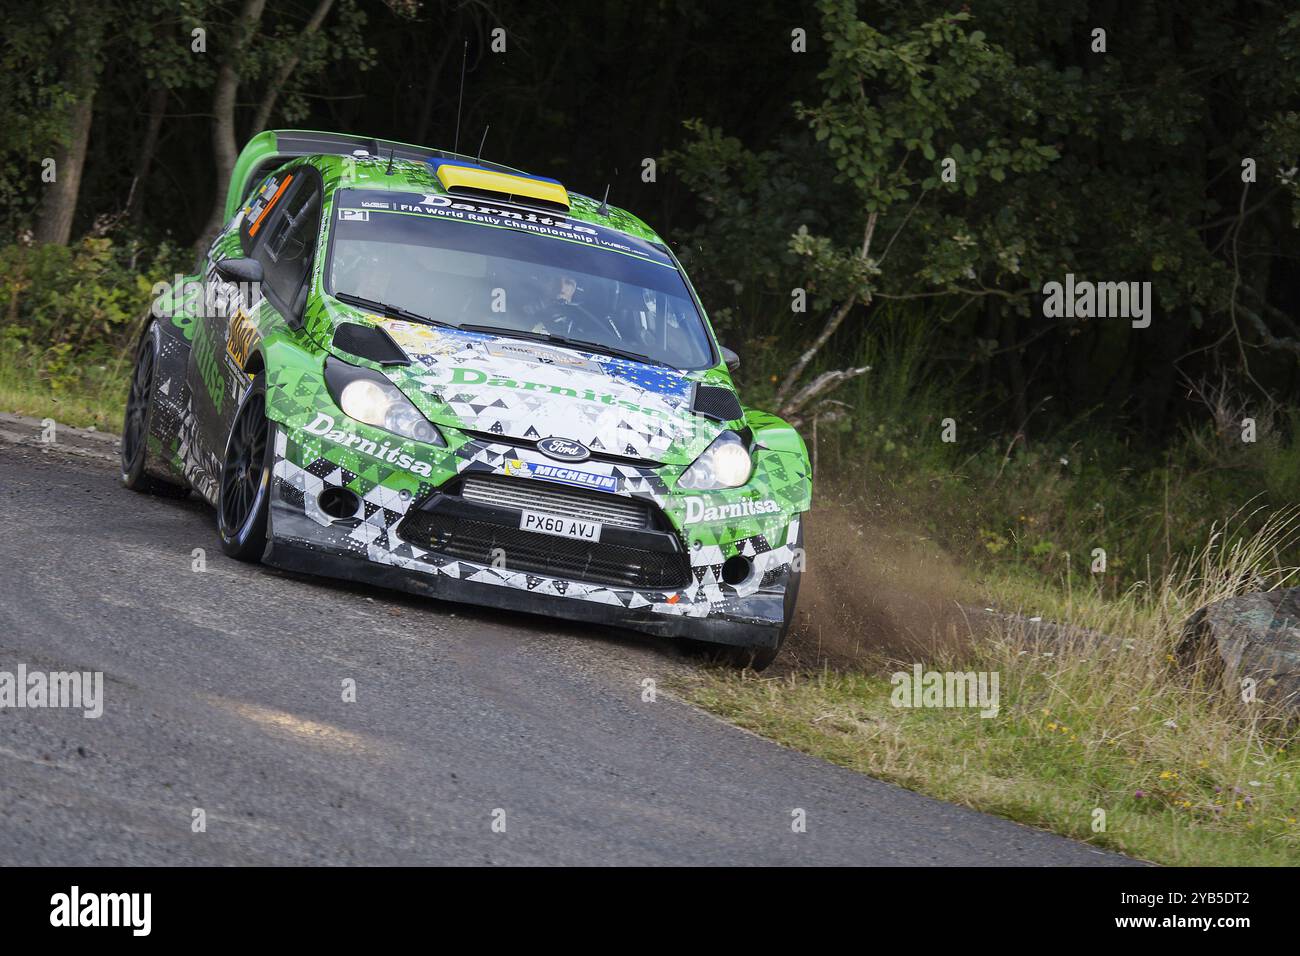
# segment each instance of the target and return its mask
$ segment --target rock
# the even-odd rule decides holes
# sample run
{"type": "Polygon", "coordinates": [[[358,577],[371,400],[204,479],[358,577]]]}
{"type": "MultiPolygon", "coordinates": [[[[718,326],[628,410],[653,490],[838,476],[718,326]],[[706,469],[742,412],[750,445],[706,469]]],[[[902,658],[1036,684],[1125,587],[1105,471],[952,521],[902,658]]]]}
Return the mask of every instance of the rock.
{"type": "Polygon", "coordinates": [[[1229,694],[1240,698],[1245,678],[1256,680],[1255,694],[1257,699],[1278,704],[1300,715],[1300,587],[1230,597],[1201,608],[1188,619],[1176,649],[1180,664],[1190,665],[1200,661],[1211,667],[1229,694]]]}

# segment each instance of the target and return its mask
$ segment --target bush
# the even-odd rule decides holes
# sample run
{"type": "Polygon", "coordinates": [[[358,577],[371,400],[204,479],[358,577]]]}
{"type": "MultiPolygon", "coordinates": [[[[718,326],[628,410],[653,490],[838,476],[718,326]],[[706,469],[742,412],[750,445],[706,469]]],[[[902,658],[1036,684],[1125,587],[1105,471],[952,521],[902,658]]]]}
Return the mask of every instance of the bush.
{"type": "Polygon", "coordinates": [[[111,237],[92,235],[68,246],[34,245],[22,241],[0,248],[0,301],[3,305],[3,317],[0,321],[0,344],[7,356],[30,364],[55,393],[75,387],[84,366],[116,359],[128,347],[151,302],[152,275],[160,278],[174,274],[183,260],[181,251],[167,243],[145,248],[137,239],[116,245],[111,237]]]}
{"type": "MultiPolygon", "coordinates": [[[[839,419],[805,431],[818,463],[818,497],[830,492],[847,493],[869,517],[924,533],[976,567],[993,568],[1117,595],[1136,582],[1153,580],[1204,543],[1207,528],[1235,517],[1241,534],[1249,536],[1272,515],[1294,503],[1300,475],[1300,415],[1294,407],[1260,416],[1256,441],[1240,441],[1240,423],[1225,431],[1211,407],[1161,447],[1134,438],[1113,423],[1086,419],[1057,423],[1048,433],[1012,438],[979,412],[980,398],[972,384],[947,372],[927,346],[934,334],[922,312],[880,309],[853,362],[873,370],[834,396],[846,403],[839,419]],[[952,419],[956,441],[942,441],[946,419],[952,419]],[[1104,571],[1099,570],[1098,548],[1105,550],[1104,571]]],[[[1278,560],[1300,563],[1297,541],[1280,542],[1278,560]]]]}

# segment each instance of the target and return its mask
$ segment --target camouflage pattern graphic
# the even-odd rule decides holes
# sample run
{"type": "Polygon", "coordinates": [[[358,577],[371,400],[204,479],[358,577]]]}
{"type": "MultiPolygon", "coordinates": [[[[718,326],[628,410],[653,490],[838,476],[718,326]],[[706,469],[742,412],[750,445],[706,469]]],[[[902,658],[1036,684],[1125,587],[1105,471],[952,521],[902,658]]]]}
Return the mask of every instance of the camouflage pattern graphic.
{"type": "MultiPolygon", "coordinates": [[[[810,507],[811,481],[807,452],[797,431],[770,414],[747,408],[730,423],[693,412],[694,391],[704,385],[735,391],[725,364],[691,372],[557,345],[386,317],[344,303],[325,292],[324,271],[340,189],[382,190],[418,202],[448,195],[428,164],[369,156],[323,155],[298,158],[263,176],[213,245],[205,275],[188,278],[220,286],[214,263],[243,256],[254,230],[276,222],[277,206],[294,181],[318,174],[323,188],[315,252],[302,319],[290,323],[268,300],[228,288],[219,317],[197,318],[194,301],[173,301],[165,335],[169,373],[150,442],[156,456],[212,503],[217,500],[224,446],[211,428],[213,416],[224,422],[239,408],[257,372],[265,375],[266,413],[274,429],[270,532],[273,541],[366,561],[409,574],[472,582],[678,618],[745,617],[747,603],[760,593],[778,596],[803,555],[796,553],[801,516],[810,507]],[[397,537],[397,524],[447,484],[475,474],[582,489],[597,506],[602,499],[647,502],[676,537],[691,569],[689,583],[665,589],[623,587],[511,568],[511,558],[481,563],[460,559],[397,537]],[[347,417],[325,383],[325,363],[330,358],[382,374],[441,432],[446,445],[422,443],[347,417]],[[682,474],[725,432],[742,432],[752,451],[753,475],[741,487],[712,491],[680,489],[682,474]],[[383,330],[410,362],[383,366],[334,345],[335,332],[346,323],[383,330]],[[580,443],[590,450],[589,459],[565,466],[540,451],[537,443],[552,437],[580,443]],[[347,489],[363,503],[355,516],[343,520],[322,510],[321,494],[330,489],[347,489]],[[747,558],[752,571],[733,584],[724,580],[724,563],[737,556],[747,558]]],[[[635,216],[574,194],[566,220],[574,226],[588,222],[665,251],[660,239],[635,216]]]]}

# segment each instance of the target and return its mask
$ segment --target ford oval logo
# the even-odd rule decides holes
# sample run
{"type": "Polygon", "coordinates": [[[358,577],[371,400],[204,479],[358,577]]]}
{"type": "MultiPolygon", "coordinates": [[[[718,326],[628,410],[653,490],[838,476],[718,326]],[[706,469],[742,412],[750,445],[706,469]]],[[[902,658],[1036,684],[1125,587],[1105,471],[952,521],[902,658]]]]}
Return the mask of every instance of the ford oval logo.
{"type": "Polygon", "coordinates": [[[577,462],[587,460],[590,456],[590,450],[584,445],[578,442],[561,438],[549,437],[539,441],[536,446],[543,454],[556,460],[570,462],[577,462]]]}

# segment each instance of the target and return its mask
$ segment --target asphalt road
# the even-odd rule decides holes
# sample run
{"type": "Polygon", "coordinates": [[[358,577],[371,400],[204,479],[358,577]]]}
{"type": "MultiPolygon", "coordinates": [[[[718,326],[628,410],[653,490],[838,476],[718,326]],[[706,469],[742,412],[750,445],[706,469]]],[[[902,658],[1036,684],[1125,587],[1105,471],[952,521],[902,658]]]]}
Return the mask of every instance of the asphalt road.
{"type": "Polygon", "coordinates": [[[239,564],[220,553],[211,512],[199,503],[146,498],[119,488],[103,442],[62,439],[51,448],[14,444],[22,427],[0,427],[0,671],[103,671],[105,704],[98,720],[67,709],[0,709],[0,864],[557,864],[1114,865],[1131,861],[1071,841],[905,791],[764,741],[660,693],[654,703],[642,701],[642,682],[691,667],[668,643],[619,632],[423,600],[239,564]],[[194,548],[206,550],[206,571],[192,570],[194,548]],[[791,830],[796,807],[806,812],[806,832],[791,830]],[[355,680],[356,702],[343,701],[346,679],[355,680]],[[207,829],[193,832],[196,808],[203,811],[207,829]]]}

